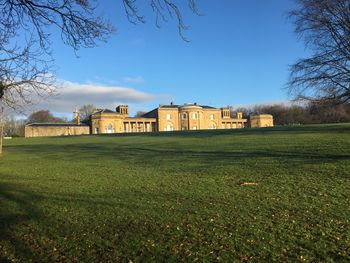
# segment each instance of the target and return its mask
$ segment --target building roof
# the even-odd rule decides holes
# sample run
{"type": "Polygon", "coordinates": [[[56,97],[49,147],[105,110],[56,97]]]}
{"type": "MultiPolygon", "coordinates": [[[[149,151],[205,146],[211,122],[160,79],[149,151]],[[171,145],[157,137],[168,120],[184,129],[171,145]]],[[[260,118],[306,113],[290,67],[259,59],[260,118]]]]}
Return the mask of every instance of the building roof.
{"type": "Polygon", "coordinates": [[[251,114],[250,116],[251,118],[254,117],[266,118],[270,118],[274,116],[270,114],[251,114]]]}
{"type": "Polygon", "coordinates": [[[171,104],[169,105],[160,105],[159,108],[178,108],[181,106],[177,105],[173,105],[171,104]]]}
{"type": "Polygon", "coordinates": [[[141,116],[141,117],[148,118],[157,118],[158,112],[157,112],[159,108],[170,109],[177,109],[183,107],[189,106],[193,106],[200,107],[204,109],[219,109],[217,108],[205,105],[199,105],[195,103],[189,103],[187,104],[180,105],[170,104],[166,105],[160,104],[159,107],[152,110],[148,112],[141,116]]]}
{"type": "Polygon", "coordinates": [[[94,114],[99,113],[116,113],[118,112],[107,109],[104,109],[100,110],[96,112],[92,113],[94,114]]]}
{"type": "Polygon", "coordinates": [[[200,105],[202,108],[207,109],[217,109],[217,108],[210,106],[204,105],[200,105]]]}
{"type": "Polygon", "coordinates": [[[158,117],[158,113],[157,109],[159,108],[156,108],[142,115],[141,117],[146,118],[156,118],[158,117]]]}
{"type": "Polygon", "coordinates": [[[150,119],[154,119],[152,120],[156,121],[156,118],[149,117],[145,117],[141,116],[142,117],[127,117],[123,120],[128,122],[129,121],[133,122],[131,121],[153,121],[150,119]]]}
{"type": "Polygon", "coordinates": [[[191,106],[202,107],[204,109],[217,109],[217,108],[210,106],[204,105],[200,105],[196,103],[185,103],[187,104],[179,105],[172,104],[168,105],[162,105],[162,104],[158,107],[161,108],[178,108],[182,107],[191,106]]]}
{"type": "MultiPolygon", "coordinates": [[[[160,104],[159,107],[152,110],[146,113],[141,116],[143,118],[157,118],[157,113],[158,109],[178,109],[182,107],[200,107],[204,109],[219,109],[214,107],[206,105],[200,105],[196,103],[186,103],[182,105],[172,104],[160,104]]],[[[99,109],[99,110],[93,113],[92,115],[100,113],[111,113],[118,114],[118,112],[107,109],[99,109]]]]}
{"type": "Polygon", "coordinates": [[[36,127],[40,126],[47,127],[78,127],[87,126],[88,128],[88,125],[84,124],[67,123],[30,123],[25,126],[32,126],[36,127]]]}

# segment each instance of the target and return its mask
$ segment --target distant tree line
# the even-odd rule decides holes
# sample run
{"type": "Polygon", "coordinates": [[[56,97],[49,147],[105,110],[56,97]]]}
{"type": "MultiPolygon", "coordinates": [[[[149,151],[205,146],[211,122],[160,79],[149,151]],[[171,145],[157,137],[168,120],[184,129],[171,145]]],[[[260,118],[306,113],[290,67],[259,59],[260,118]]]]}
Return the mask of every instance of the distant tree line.
{"type": "Polygon", "coordinates": [[[68,119],[54,116],[49,110],[39,110],[41,111],[34,112],[31,114],[26,118],[16,118],[15,116],[11,115],[7,115],[5,119],[4,132],[4,136],[19,137],[25,136],[24,135],[24,129],[26,124],[33,123],[65,123],[69,122],[68,119]]]}
{"type": "MultiPolygon", "coordinates": [[[[4,126],[4,136],[19,137],[24,136],[25,125],[32,123],[70,123],[75,120],[70,120],[66,118],[58,117],[56,116],[48,110],[40,110],[30,114],[27,118],[17,118],[10,114],[5,117],[4,126]]],[[[96,107],[90,103],[79,108],[81,118],[81,122],[90,125],[90,115],[95,111],[96,107]]]]}
{"type": "Polygon", "coordinates": [[[244,117],[248,118],[250,114],[270,114],[274,116],[274,125],[287,125],[310,124],[331,123],[350,122],[350,105],[346,104],[341,104],[335,105],[328,101],[319,102],[311,101],[303,106],[299,105],[285,105],[281,104],[267,105],[257,105],[250,107],[231,108],[232,116],[235,116],[236,112],[241,111],[244,117]]]}
{"type": "Polygon", "coordinates": [[[14,137],[23,137],[24,135],[24,128],[26,123],[25,119],[17,119],[13,116],[7,116],[4,123],[4,136],[7,137],[7,136],[14,137]]]}
{"type": "MultiPolygon", "coordinates": [[[[291,125],[310,124],[331,123],[350,122],[350,105],[344,104],[335,105],[330,102],[318,102],[312,101],[305,105],[285,105],[281,104],[267,105],[257,105],[250,107],[243,107],[235,108],[231,107],[231,116],[235,116],[237,112],[243,112],[243,116],[248,119],[251,114],[272,114],[274,118],[274,125],[291,125]]],[[[24,136],[24,128],[27,123],[68,123],[74,121],[55,116],[48,110],[40,110],[31,114],[25,119],[19,119],[9,115],[6,117],[4,131],[4,136],[11,136],[13,137],[24,136]]],[[[93,105],[84,105],[79,110],[81,114],[81,121],[89,125],[89,118],[95,108],[93,105]]],[[[140,111],[135,114],[135,118],[141,116],[145,113],[140,111]]]]}

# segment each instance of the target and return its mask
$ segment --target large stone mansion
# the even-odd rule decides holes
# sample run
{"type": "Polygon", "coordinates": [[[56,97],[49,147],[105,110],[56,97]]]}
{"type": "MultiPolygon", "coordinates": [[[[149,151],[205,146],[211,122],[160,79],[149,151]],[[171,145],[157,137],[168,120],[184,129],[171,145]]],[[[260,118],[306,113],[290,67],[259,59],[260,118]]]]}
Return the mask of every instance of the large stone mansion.
{"type": "MultiPolygon", "coordinates": [[[[127,105],[121,105],[117,107],[115,111],[107,109],[98,109],[93,112],[90,118],[90,126],[85,124],[80,124],[80,116],[78,112],[75,112],[75,123],[67,124],[53,124],[47,123],[43,124],[35,123],[26,125],[25,132],[25,137],[52,136],[95,134],[124,133],[145,132],[165,132],[176,131],[197,130],[220,129],[234,129],[246,127],[248,120],[243,117],[241,112],[237,112],[236,116],[232,116],[229,107],[217,108],[209,106],[199,105],[196,103],[191,104],[177,105],[171,103],[167,105],[161,105],[153,110],[139,117],[129,117],[129,110],[127,105]]],[[[255,115],[250,117],[250,126],[255,127],[266,127],[273,126],[273,120],[271,115],[255,115]]]]}
{"type": "Polygon", "coordinates": [[[215,108],[208,106],[203,106],[195,104],[176,105],[172,104],[166,105],[159,105],[159,107],[137,118],[128,116],[128,106],[124,105],[116,107],[116,111],[104,110],[98,111],[92,114],[91,119],[92,134],[105,133],[136,132],[169,131],[192,130],[212,129],[239,128],[244,127],[247,120],[242,118],[242,114],[239,112],[235,118],[231,118],[229,108],[215,108]]]}

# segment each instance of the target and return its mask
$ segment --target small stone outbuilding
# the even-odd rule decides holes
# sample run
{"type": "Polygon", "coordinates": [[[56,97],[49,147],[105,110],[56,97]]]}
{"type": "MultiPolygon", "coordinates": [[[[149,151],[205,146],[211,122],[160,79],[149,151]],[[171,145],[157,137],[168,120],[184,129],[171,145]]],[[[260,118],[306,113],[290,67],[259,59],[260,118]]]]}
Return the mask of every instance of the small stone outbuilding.
{"type": "Polygon", "coordinates": [[[253,114],[255,115],[250,115],[250,127],[252,128],[269,127],[273,127],[274,125],[273,120],[273,116],[269,114],[253,114]]]}
{"type": "Polygon", "coordinates": [[[25,137],[36,137],[59,136],[82,135],[84,135],[90,134],[90,128],[89,126],[84,124],[66,123],[33,123],[31,124],[27,124],[25,127],[25,137]]]}

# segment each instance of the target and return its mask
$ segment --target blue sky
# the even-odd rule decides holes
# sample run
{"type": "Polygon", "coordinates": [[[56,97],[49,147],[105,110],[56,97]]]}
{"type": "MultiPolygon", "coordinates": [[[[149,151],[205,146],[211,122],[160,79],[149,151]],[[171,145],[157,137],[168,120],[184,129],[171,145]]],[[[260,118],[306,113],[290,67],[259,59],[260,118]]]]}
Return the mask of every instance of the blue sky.
{"type": "Polygon", "coordinates": [[[87,103],[92,103],[99,107],[113,107],[119,103],[129,104],[133,113],[139,110],[150,110],[159,104],[173,101],[180,104],[190,102],[195,102],[219,107],[229,105],[237,106],[285,101],[289,98],[284,88],[288,78],[288,66],[306,54],[304,46],[294,33],[292,24],[286,17],[286,12],[294,6],[292,0],[222,0],[218,1],[206,0],[198,0],[198,9],[204,15],[198,16],[192,14],[184,4],[184,21],[191,27],[184,33],[190,42],[183,41],[178,35],[175,21],[163,22],[161,28],[155,27],[155,18],[145,1],[137,1],[146,20],[146,24],[133,25],[128,22],[123,12],[121,1],[101,1],[98,10],[111,20],[118,32],[110,38],[107,43],[100,43],[98,47],[91,49],[81,49],[76,57],[73,50],[61,43],[59,37],[54,38],[52,46],[56,60],[58,78],[77,88],[77,92],[81,94],[87,91],[87,96],[67,95],[64,90],[62,98],[66,103],[54,101],[40,106],[51,107],[52,111],[62,114],[70,113],[77,106],[87,103]],[[100,96],[95,102],[91,90],[97,91],[103,90],[107,97],[100,96]],[[132,92],[135,96],[121,96],[132,92]],[[54,103],[62,105],[57,108],[54,103]],[[66,98],[71,96],[71,100],[66,98]]]}

